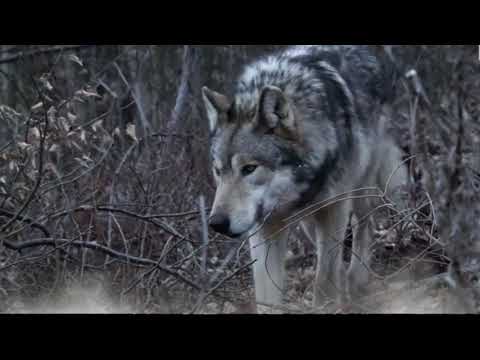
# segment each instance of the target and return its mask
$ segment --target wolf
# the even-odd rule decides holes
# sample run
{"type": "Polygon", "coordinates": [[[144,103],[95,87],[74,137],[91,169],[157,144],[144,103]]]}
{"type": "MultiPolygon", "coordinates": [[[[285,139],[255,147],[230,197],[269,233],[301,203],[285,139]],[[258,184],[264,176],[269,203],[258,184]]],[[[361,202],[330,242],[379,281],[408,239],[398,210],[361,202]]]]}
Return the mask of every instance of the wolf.
{"type": "Polygon", "coordinates": [[[206,87],[201,88],[211,136],[210,149],[216,192],[209,220],[210,227],[215,231],[231,238],[249,240],[252,260],[256,302],[265,305],[282,305],[285,288],[285,259],[289,226],[299,223],[309,237],[315,241],[317,260],[314,284],[314,305],[319,306],[328,301],[341,301],[346,298],[355,299],[364,294],[369,281],[369,270],[371,234],[369,218],[380,198],[372,194],[373,189],[395,188],[404,183],[406,176],[400,149],[387,134],[382,108],[391,98],[393,91],[391,71],[367,46],[341,45],[296,45],[248,63],[236,80],[233,95],[229,97],[206,87]],[[347,270],[343,260],[343,241],[351,214],[357,221],[353,242],[351,260],[347,270]]]}

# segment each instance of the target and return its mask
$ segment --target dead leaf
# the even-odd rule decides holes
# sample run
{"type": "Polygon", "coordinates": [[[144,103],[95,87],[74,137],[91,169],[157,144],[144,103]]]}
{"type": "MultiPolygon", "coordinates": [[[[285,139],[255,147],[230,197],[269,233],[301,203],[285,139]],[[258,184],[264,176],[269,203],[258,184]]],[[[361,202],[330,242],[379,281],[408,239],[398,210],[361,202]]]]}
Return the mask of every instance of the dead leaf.
{"type": "Polygon", "coordinates": [[[39,109],[43,107],[43,102],[40,102],[36,104],[31,107],[31,110],[34,111],[39,109]]]}
{"type": "Polygon", "coordinates": [[[14,161],[10,161],[9,166],[9,170],[13,172],[14,171],[18,170],[18,166],[14,161]]]}
{"type": "Polygon", "coordinates": [[[78,90],[75,94],[79,96],[83,96],[88,98],[89,97],[95,97],[100,98],[102,97],[98,94],[92,91],[80,90],[78,90]]]}
{"type": "Polygon", "coordinates": [[[57,152],[59,148],[60,147],[56,144],[54,144],[49,148],[49,152],[57,152]]]}
{"type": "Polygon", "coordinates": [[[76,143],[75,141],[71,140],[72,141],[68,142],[69,147],[71,147],[73,145],[77,150],[82,151],[83,151],[83,148],[76,143]]]}
{"type": "Polygon", "coordinates": [[[68,120],[72,123],[77,119],[77,118],[78,117],[70,112],[68,112],[67,115],[68,120]]]}
{"type": "Polygon", "coordinates": [[[60,124],[61,124],[64,131],[67,132],[70,130],[70,125],[67,120],[66,118],[62,117],[61,117],[58,119],[60,124]]]}
{"type": "Polygon", "coordinates": [[[81,159],[76,157],[77,158],[74,158],[80,165],[86,168],[89,168],[89,166],[85,161],[81,159]]]}
{"type": "Polygon", "coordinates": [[[48,109],[47,114],[49,122],[53,123],[52,124],[56,123],[56,117],[57,111],[53,106],[48,109]]]}
{"type": "Polygon", "coordinates": [[[96,132],[98,128],[101,128],[103,121],[104,120],[99,120],[93,124],[92,125],[91,127],[94,132],[96,132]]]}
{"type": "Polygon", "coordinates": [[[129,135],[134,141],[138,142],[138,139],[136,135],[136,128],[134,124],[128,124],[126,131],[127,135],[129,135]]]}
{"type": "Polygon", "coordinates": [[[70,54],[72,55],[69,55],[69,60],[71,60],[71,61],[76,63],[82,67],[84,66],[83,62],[74,54],[70,54]]]}
{"type": "Polygon", "coordinates": [[[31,145],[27,143],[23,142],[18,142],[17,145],[20,149],[24,151],[25,150],[31,147],[31,145]]]}
{"type": "Polygon", "coordinates": [[[34,127],[30,129],[30,132],[32,136],[38,139],[39,139],[41,135],[40,136],[40,132],[38,128],[36,127],[34,127]]]}
{"type": "Polygon", "coordinates": [[[44,79],[41,79],[43,84],[48,91],[52,91],[53,90],[53,86],[51,84],[47,79],[43,78],[44,79]]]}

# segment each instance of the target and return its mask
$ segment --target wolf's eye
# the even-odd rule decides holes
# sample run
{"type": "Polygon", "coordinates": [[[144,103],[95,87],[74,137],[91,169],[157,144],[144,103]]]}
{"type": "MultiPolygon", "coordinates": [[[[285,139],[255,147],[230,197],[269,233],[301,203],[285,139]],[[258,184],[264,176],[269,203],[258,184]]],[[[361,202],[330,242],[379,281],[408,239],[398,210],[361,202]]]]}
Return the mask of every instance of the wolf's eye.
{"type": "Polygon", "coordinates": [[[243,176],[247,176],[255,172],[255,170],[259,167],[256,165],[247,165],[242,168],[241,172],[243,176]]]}

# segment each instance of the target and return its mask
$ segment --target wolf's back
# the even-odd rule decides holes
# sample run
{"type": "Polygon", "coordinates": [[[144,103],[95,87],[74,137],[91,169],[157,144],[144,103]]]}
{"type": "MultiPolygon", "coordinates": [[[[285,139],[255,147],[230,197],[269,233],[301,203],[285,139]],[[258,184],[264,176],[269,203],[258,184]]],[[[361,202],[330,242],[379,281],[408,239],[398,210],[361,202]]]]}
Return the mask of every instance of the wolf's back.
{"type": "Polygon", "coordinates": [[[308,96],[319,92],[325,77],[322,71],[325,64],[329,66],[343,78],[357,101],[361,111],[368,113],[371,109],[361,109],[375,102],[385,103],[393,97],[395,78],[394,68],[387,58],[376,55],[371,47],[360,45],[299,45],[290,47],[284,50],[256,61],[248,66],[239,79],[236,93],[239,98],[240,103],[248,103],[259,95],[261,88],[267,85],[280,86],[291,98],[308,96]]]}

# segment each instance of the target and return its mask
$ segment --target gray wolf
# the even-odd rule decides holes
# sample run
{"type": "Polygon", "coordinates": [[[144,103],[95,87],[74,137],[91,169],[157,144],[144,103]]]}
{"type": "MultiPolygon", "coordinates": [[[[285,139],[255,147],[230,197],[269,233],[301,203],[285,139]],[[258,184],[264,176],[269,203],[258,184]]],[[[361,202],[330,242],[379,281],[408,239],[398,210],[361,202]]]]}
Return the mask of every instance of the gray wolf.
{"type": "Polygon", "coordinates": [[[401,163],[401,152],[385,132],[385,122],[380,115],[382,106],[386,103],[391,92],[390,72],[366,46],[338,45],[291,46],[284,51],[261,58],[246,66],[236,83],[232,99],[204,86],[203,99],[211,133],[211,155],[216,186],[216,193],[209,220],[212,229],[231,238],[249,239],[252,259],[256,261],[253,266],[256,300],[259,304],[281,305],[285,287],[286,226],[293,215],[300,214],[302,229],[316,242],[317,262],[314,286],[314,305],[320,305],[329,300],[340,300],[347,296],[354,298],[362,294],[369,280],[369,247],[371,239],[368,218],[375,205],[375,199],[369,196],[370,187],[382,189],[395,187],[403,183],[406,175],[401,163]],[[360,222],[355,231],[352,259],[347,269],[344,268],[342,243],[351,213],[360,222]]]}

